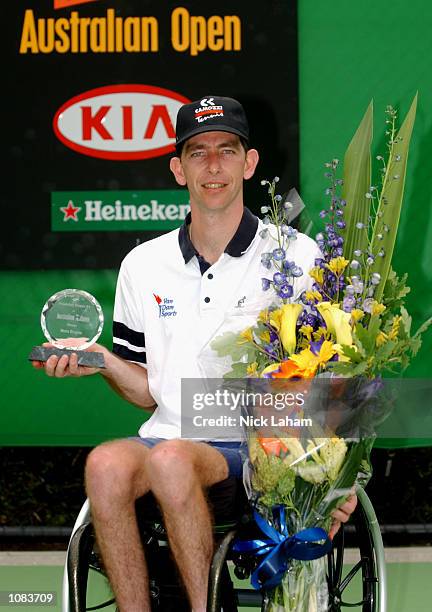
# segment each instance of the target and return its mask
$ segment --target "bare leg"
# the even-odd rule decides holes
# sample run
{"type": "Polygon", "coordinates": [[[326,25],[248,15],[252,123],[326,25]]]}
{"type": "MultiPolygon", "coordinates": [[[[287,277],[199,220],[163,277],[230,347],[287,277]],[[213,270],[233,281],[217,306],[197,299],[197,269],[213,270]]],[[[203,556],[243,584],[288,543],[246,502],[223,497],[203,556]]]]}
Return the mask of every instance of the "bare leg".
{"type": "Polygon", "coordinates": [[[214,547],[211,517],[204,495],[203,489],[228,477],[228,468],[225,458],[215,449],[205,444],[181,440],[162,442],[151,450],[147,463],[150,486],[162,509],[172,551],[186,587],[193,612],[206,612],[208,576],[214,547]]]}
{"type": "Polygon", "coordinates": [[[149,491],[149,486],[145,466],[150,450],[143,445],[134,441],[120,440],[101,445],[93,450],[88,457],[86,468],[86,487],[91,506],[92,518],[98,543],[111,585],[115,594],[118,608],[123,612],[150,612],[150,603],[147,567],[137,525],[135,509],[135,500],[149,491]]]}

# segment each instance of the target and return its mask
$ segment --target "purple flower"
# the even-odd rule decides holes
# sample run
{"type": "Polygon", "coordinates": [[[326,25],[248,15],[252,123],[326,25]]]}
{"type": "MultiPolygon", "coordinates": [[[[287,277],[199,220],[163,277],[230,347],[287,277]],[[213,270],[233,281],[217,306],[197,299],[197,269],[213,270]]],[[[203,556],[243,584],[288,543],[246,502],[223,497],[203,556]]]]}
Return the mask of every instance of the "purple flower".
{"type": "Polygon", "coordinates": [[[321,210],[319,214],[320,218],[322,218],[322,219],[326,217],[328,213],[329,212],[325,210],[321,210]]]}
{"type": "Polygon", "coordinates": [[[343,300],[342,307],[342,309],[346,312],[351,312],[353,308],[355,308],[356,303],[356,299],[351,295],[346,295],[343,300]]]}
{"type": "Polygon", "coordinates": [[[261,279],[262,283],[262,290],[267,291],[270,287],[271,282],[270,280],[266,278],[263,278],[261,279]]]}
{"type": "Polygon", "coordinates": [[[293,293],[293,286],[286,283],[283,283],[279,288],[277,292],[278,296],[283,299],[289,298],[292,297],[293,293]]]}
{"type": "Polygon", "coordinates": [[[363,310],[368,313],[371,313],[372,311],[373,306],[374,302],[373,298],[369,297],[371,298],[366,298],[363,303],[363,310]]]}
{"type": "Polygon", "coordinates": [[[312,342],[310,342],[310,345],[309,345],[312,352],[316,355],[318,355],[319,352],[324,341],[324,340],[323,336],[320,340],[312,342]]]}
{"type": "Polygon", "coordinates": [[[296,266],[295,262],[294,261],[290,261],[286,260],[283,263],[283,268],[287,273],[291,273],[291,272],[296,266]]]}
{"type": "Polygon", "coordinates": [[[340,220],[336,222],[336,226],[340,229],[344,229],[346,226],[346,225],[345,221],[341,220],[340,220]]]}
{"type": "Polygon", "coordinates": [[[299,277],[303,275],[303,271],[301,267],[297,266],[296,265],[293,269],[292,267],[291,273],[293,277],[299,277]]]}
{"type": "Polygon", "coordinates": [[[285,253],[284,249],[280,248],[278,248],[273,251],[272,255],[275,261],[282,261],[284,258],[285,257],[285,253]]]}
{"type": "Polygon", "coordinates": [[[318,317],[310,313],[308,313],[305,318],[305,324],[308,325],[309,325],[315,329],[318,327],[318,323],[319,323],[318,317]]]}
{"type": "Polygon", "coordinates": [[[297,237],[297,230],[293,228],[290,226],[288,226],[286,231],[285,233],[288,238],[292,239],[296,239],[297,237]]]}
{"type": "Polygon", "coordinates": [[[273,276],[273,280],[275,284],[280,285],[284,284],[285,283],[287,279],[286,275],[279,272],[276,272],[273,276]]]}

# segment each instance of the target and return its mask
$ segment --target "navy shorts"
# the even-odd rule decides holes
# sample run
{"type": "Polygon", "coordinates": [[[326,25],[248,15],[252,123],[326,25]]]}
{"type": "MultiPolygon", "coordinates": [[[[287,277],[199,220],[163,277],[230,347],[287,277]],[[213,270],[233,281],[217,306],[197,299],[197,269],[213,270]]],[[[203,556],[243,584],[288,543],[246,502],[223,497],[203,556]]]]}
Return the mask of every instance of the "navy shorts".
{"type": "MultiPolygon", "coordinates": [[[[247,447],[244,442],[230,441],[201,441],[217,449],[225,458],[227,462],[229,470],[229,475],[241,479],[243,475],[243,464],[247,451],[247,447]]],[[[129,438],[142,443],[148,447],[152,448],[159,443],[167,440],[160,438],[142,438],[138,436],[129,438]]]]}

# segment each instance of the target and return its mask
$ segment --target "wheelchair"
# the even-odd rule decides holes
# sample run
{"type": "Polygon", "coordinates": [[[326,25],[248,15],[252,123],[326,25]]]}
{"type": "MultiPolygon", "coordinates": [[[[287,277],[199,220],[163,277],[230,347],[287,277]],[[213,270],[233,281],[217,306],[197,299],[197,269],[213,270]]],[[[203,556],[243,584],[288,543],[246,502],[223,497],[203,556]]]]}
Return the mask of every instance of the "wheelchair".
{"type": "MultiPolygon", "coordinates": [[[[207,608],[207,612],[236,612],[239,606],[251,608],[262,609],[263,597],[262,592],[249,588],[240,588],[233,585],[232,572],[238,580],[248,578],[258,562],[252,558],[233,552],[232,545],[236,539],[247,539],[258,537],[257,528],[248,509],[242,484],[234,478],[228,478],[208,489],[208,498],[214,517],[215,551],[210,569],[207,608]]],[[[357,492],[359,503],[350,520],[348,529],[355,532],[356,542],[359,549],[359,559],[344,576],[344,558],[347,526],[342,525],[333,542],[333,548],[327,557],[327,574],[329,593],[329,603],[328,612],[338,612],[351,608],[367,612],[386,612],[387,604],[384,550],[379,525],[372,505],[365,491],[360,487],[357,492]],[[348,600],[345,595],[353,580],[357,580],[358,591],[356,601],[348,600]]],[[[152,495],[148,494],[136,501],[136,508],[141,537],[148,561],[152,610],[164,612],[186,612],[190,610],[185,593],[178,579],[176,568],[170,554],[162,518],[152,495]]],[[[87,603],[87,588],[89,572],[93,571],[104,574],[103,565],[98,553],[91,522],[89,501],[87,500],[79,513],[70,538],[64,570],[62,612],[81,612],[103,608],[114,603],[114,598],[90,608],[87,603]]]]}

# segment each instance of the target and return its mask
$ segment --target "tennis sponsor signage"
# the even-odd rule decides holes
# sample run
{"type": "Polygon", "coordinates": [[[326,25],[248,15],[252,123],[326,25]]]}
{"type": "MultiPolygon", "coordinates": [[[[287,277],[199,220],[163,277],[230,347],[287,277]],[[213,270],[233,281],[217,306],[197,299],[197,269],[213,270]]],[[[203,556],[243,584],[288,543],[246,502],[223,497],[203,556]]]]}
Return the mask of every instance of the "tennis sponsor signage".
{"type": "Polygon", "coordinates": [[[0,269],[34,270],[118,268],[122,258],[137,241],[152,239],[182,223],[189,200],[180,190],[170,170],[170,156],[175,155],[175,126],[179,107],[192,100],[199,100],[196,124],[205,124],[210,117],[224,112],[213,100],[217,94],[237,99],[243,104],[250,123],[252,146],[260,151],[261,161],[257,173],[243,185],[245,202],[256,214],[259,210],[260,179],[278,174],[282,193],[297,185],[298,155],[296,1],[272,0],[252,5],[250,0],[222,3],[175,0],[166,3],[137,0],[23,0],[4,3],[4,64],[8,66],[2,87],[13,101],[3,125],[2,140],[5,155],[3,173],[8,178],[0,195],[3,224],[9,229],[0,238],[0,269]],[[276,96],[270,84],[278,83],[276,96]]]}
{"type": "Polygon", "coordinates": [[[82,16],[78,10],[73,10],[69,16],[47,17],[28,7],[24,14],[19,49],[19,54],[58,54],[95,53],[99,54],[114,53],[159,53],[162,44],[169,41],[173,50],[179,53],[185,53],[195,56],[204,52],[240,52],[242,48],[242,22],[239,15],[212,15],[207,18],[203,15],[192,14],[184,5],[173,9],[167,20],[161,19],[156,15],[132,15],[124,17],[116,12],[114,8],[108,8],[97,16],[82,16]]]}
{"type": "Polygon", "coordinates": [[[94,191],[52,192],[51,197],[51,230],[56,231],[69,232],[80,231],[118,231],[159,230],[168,231],[181,225],[190,209],[188,190],[125,191],[94,191]]]}
{"type": "Polygon", "coordinates": [[[175,135],[175,122],[179,107],[191,100],[178,93],[165,89],[147,85],[132,84],[128,85],[115,85],[98,88],[79,94],[63,104],[55,114],[53,126],[57,138],[67,146],[81,154],[104,159],[125,160],[149,158],[167,154],[174,151],[175,135]]]}

